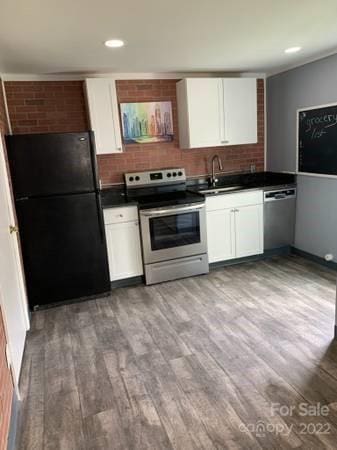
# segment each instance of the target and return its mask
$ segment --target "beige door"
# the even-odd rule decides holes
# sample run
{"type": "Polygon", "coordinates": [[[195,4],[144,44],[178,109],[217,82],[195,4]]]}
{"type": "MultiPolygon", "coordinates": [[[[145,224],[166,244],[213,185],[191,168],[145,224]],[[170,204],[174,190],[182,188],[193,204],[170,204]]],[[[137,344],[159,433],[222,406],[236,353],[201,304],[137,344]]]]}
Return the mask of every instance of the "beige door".
{"type": "Polygon", "coordinates": [[[14,381],[18,384],[25,342],[26,332],[29,326],[28,311],[21,269],[17,236],[15,229],[10,228],[15,225],[14,214],[10,194],[4,151],[0,134],[0,293],[1,291],[0,299],[3,312],[8,344],[10,361],[14,377],[14,381]]]}

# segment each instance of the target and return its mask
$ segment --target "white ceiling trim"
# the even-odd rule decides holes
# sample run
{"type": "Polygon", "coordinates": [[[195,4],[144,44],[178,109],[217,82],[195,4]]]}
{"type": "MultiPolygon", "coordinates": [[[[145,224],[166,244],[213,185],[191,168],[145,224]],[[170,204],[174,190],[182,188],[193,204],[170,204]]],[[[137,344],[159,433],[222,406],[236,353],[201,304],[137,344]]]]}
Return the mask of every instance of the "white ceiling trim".
{"type": "Polygon", "coordinates": [[[0,88],[2,91],[3,98],[4,104],[5,113],[8,127],[9,134],[12,134],[12,128],[9,113],[7,99],[5,87],[4,82],[3,76],[0,72],[0,88]]]}
{"type": "Polygon", "coordinates": [[[242,73],[218,72],[163,72],[161,73],[103,73],[95,74],[91,73],[67,74],[57,74],[53,75],[47,74],[14,74],[8,73],[2,74],[2,79],[5,81],[67,81],[83,80],[87,78],[111,78],[117,80],[161,79],[172,79],[204,77],[240,77],[245,78],[249,77],[266,79],[266,73],[255,73],[244,72],[242,73]]]}
{"type": "Polygon", "coordinates": [[[308,64],[315,62],[333,55],[337,54],[337,48],[332,51],[327,52],[314,57],[305,59],[300,62],[289,65],[285,67],[280,70],[271,71],[266,73],[266,78],[273,77],[271,76],[277,75],[308,64]]]}

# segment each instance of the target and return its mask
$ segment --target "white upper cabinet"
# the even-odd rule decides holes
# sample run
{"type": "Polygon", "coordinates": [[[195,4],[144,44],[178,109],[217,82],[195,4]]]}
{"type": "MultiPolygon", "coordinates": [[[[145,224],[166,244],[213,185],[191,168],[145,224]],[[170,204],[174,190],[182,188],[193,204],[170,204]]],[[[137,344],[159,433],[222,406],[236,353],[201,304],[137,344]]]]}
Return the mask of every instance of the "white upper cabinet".
{"type": "Polygon", "coordinates": [[[180,148],[192,148],[257,143],[257,84],[255,78],[188,78],[177,82],[177,94],[180,148]]]}
{"type": "Polygon", "coordinates": [[[222,84],[221,79],[213,78],[192,78],[190,79],[184,79],[177,83],[178,120],[179,122],[179,139],[181,148],[192,148],[223,145],[222,141],[224,138],[222,95],[222,84]]]}
{"type": "Polygon", "coordinates": [[[257,143],[257,84],[255,78],[222,78],[223,88],[224,122],[225,131],[224,133],[226,145],[235,145],[257,143]]]}
{"type": "Polygon", "coordinates": [[[95,133],[96,150],[97,154],[105,154],[122,152],[122,145],[118,106],[115,82],[113,79],[105,78],[90,78],[85,81],[91,128],[95,133]]]}

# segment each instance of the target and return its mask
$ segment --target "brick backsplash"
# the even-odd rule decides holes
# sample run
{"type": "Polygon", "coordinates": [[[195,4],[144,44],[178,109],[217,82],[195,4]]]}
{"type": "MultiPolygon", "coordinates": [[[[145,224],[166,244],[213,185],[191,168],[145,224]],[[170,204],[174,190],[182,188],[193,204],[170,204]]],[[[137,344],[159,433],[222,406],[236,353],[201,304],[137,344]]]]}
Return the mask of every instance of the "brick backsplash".
{"type": "MultiPolygon", "coordinates": [[[[12,399],[13,393],[13,385],[10,371],[7,365],[6,354],[6,340],[3,320],[1,308],[0,309],[0,450],[5,450],[7,447],[7,439],[10,421],[12,399]]],[[[4,103],[1,86],[0,87],[0,139],[7,131],[7,123],[4,103]]]]}
{"type": "MultiPolygon", "coordinates": [[[[123,182],[123,172],[138,171],[167,167],[180,166],[184,167],[188,176],[207,175],[210,171],[210,158],[215,152],[219,154],[223,161],[225,171],[247,171],[251,164],[255,164],[257,171],[264,170],[264,82],[261,78],[257,83],[258,99],[258,143],[249,145],[183,150],[179,148],[177,114],[176,89],[176,80],[154,80],[117,80],[117,94],[119,102],[160,101],[172,101],[174,140],[168,143],[138,144],[126,144],[122,154],[98,155],[98,163],[100,175],[103,186],[123,182]]],[[[84,97],[83,82],[79,81],[60,81],[46,82],[36,81],[34,82],[6,82],[6,92],[13,133],[80,131],[88,130],[87,114],[84,97]]]]}

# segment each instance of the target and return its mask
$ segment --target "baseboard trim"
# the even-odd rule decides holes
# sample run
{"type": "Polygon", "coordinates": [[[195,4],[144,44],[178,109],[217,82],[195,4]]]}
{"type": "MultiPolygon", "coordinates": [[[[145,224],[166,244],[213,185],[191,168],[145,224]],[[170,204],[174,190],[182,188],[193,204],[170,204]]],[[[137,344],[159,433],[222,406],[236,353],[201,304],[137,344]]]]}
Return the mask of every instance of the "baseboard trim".
{"type": "Polygon", "coordinates": [[[219,268],[243,263],[248,262],[256,261],[260,260],[264,258],[263,254],[259,255],[255,255],[247,257],[231,259],[212,263],[209,264],[209,267],[210,271],[215,270],[219,268]]]}
{"type": "Polygon", "coordinates": [[[337,271],[337,263],[333,261],[330,262],[325,260],[324,258],[320,257],[294,247],[292,247],[291,250],[292,253],[317,263],[321,265],[329,268],[333,270],[337,271]]]}
{"type": "Polygon", "coordinates": [[[77,298],[65,300],[65,301],[56,302],[43,305],[36,305],[33,310],[33,312],[50,309],[53,308],[72,304],[79,303],[87,301],[94,300],[105,297],[109,295],[110,295],[111,291],[110,290],[105,292],[77,298]]]}
{"type": "Polygon", "coordinates": [[[285,247],[277,248],[278,249],[267,250],[262,254],[245,257],[232,259],[213,263],[209,263],[210,270],[215,270],[219,268],[249,262],[258,261],[270,258],[276,256],[288,255],[291,253],[291,249],[290,245],[285,247]]]}
{"type": "Polygon", "coordinates": [[[14,390],[13,395],[11,412],[10,425],[7,443],[7,450],[15,450],[15,449],[17,445],[17,441],[16,443],[17,437],[18,426],[19,412],[21,403],[18,399],[16,394],[14,390]]]}
{"type": "Polygon", "coordinates": [[[126,287],[135,286],[140,284],[144,284],[144,277],[142,276],[135,276],[137,277],[133,277],[119,280],[113,281],[111,283],[111,289],[114,289],[122,287],[126,287]]]}
{"type": "Polygon", "coordinates": [[[265,250],[263,255],[264,255],[265,258],[268,258],[274,256],[282,256],[289,255],[292,253],[292,249],[291,246],[285,246],[274,249],[266,250],[265,250]]]}

